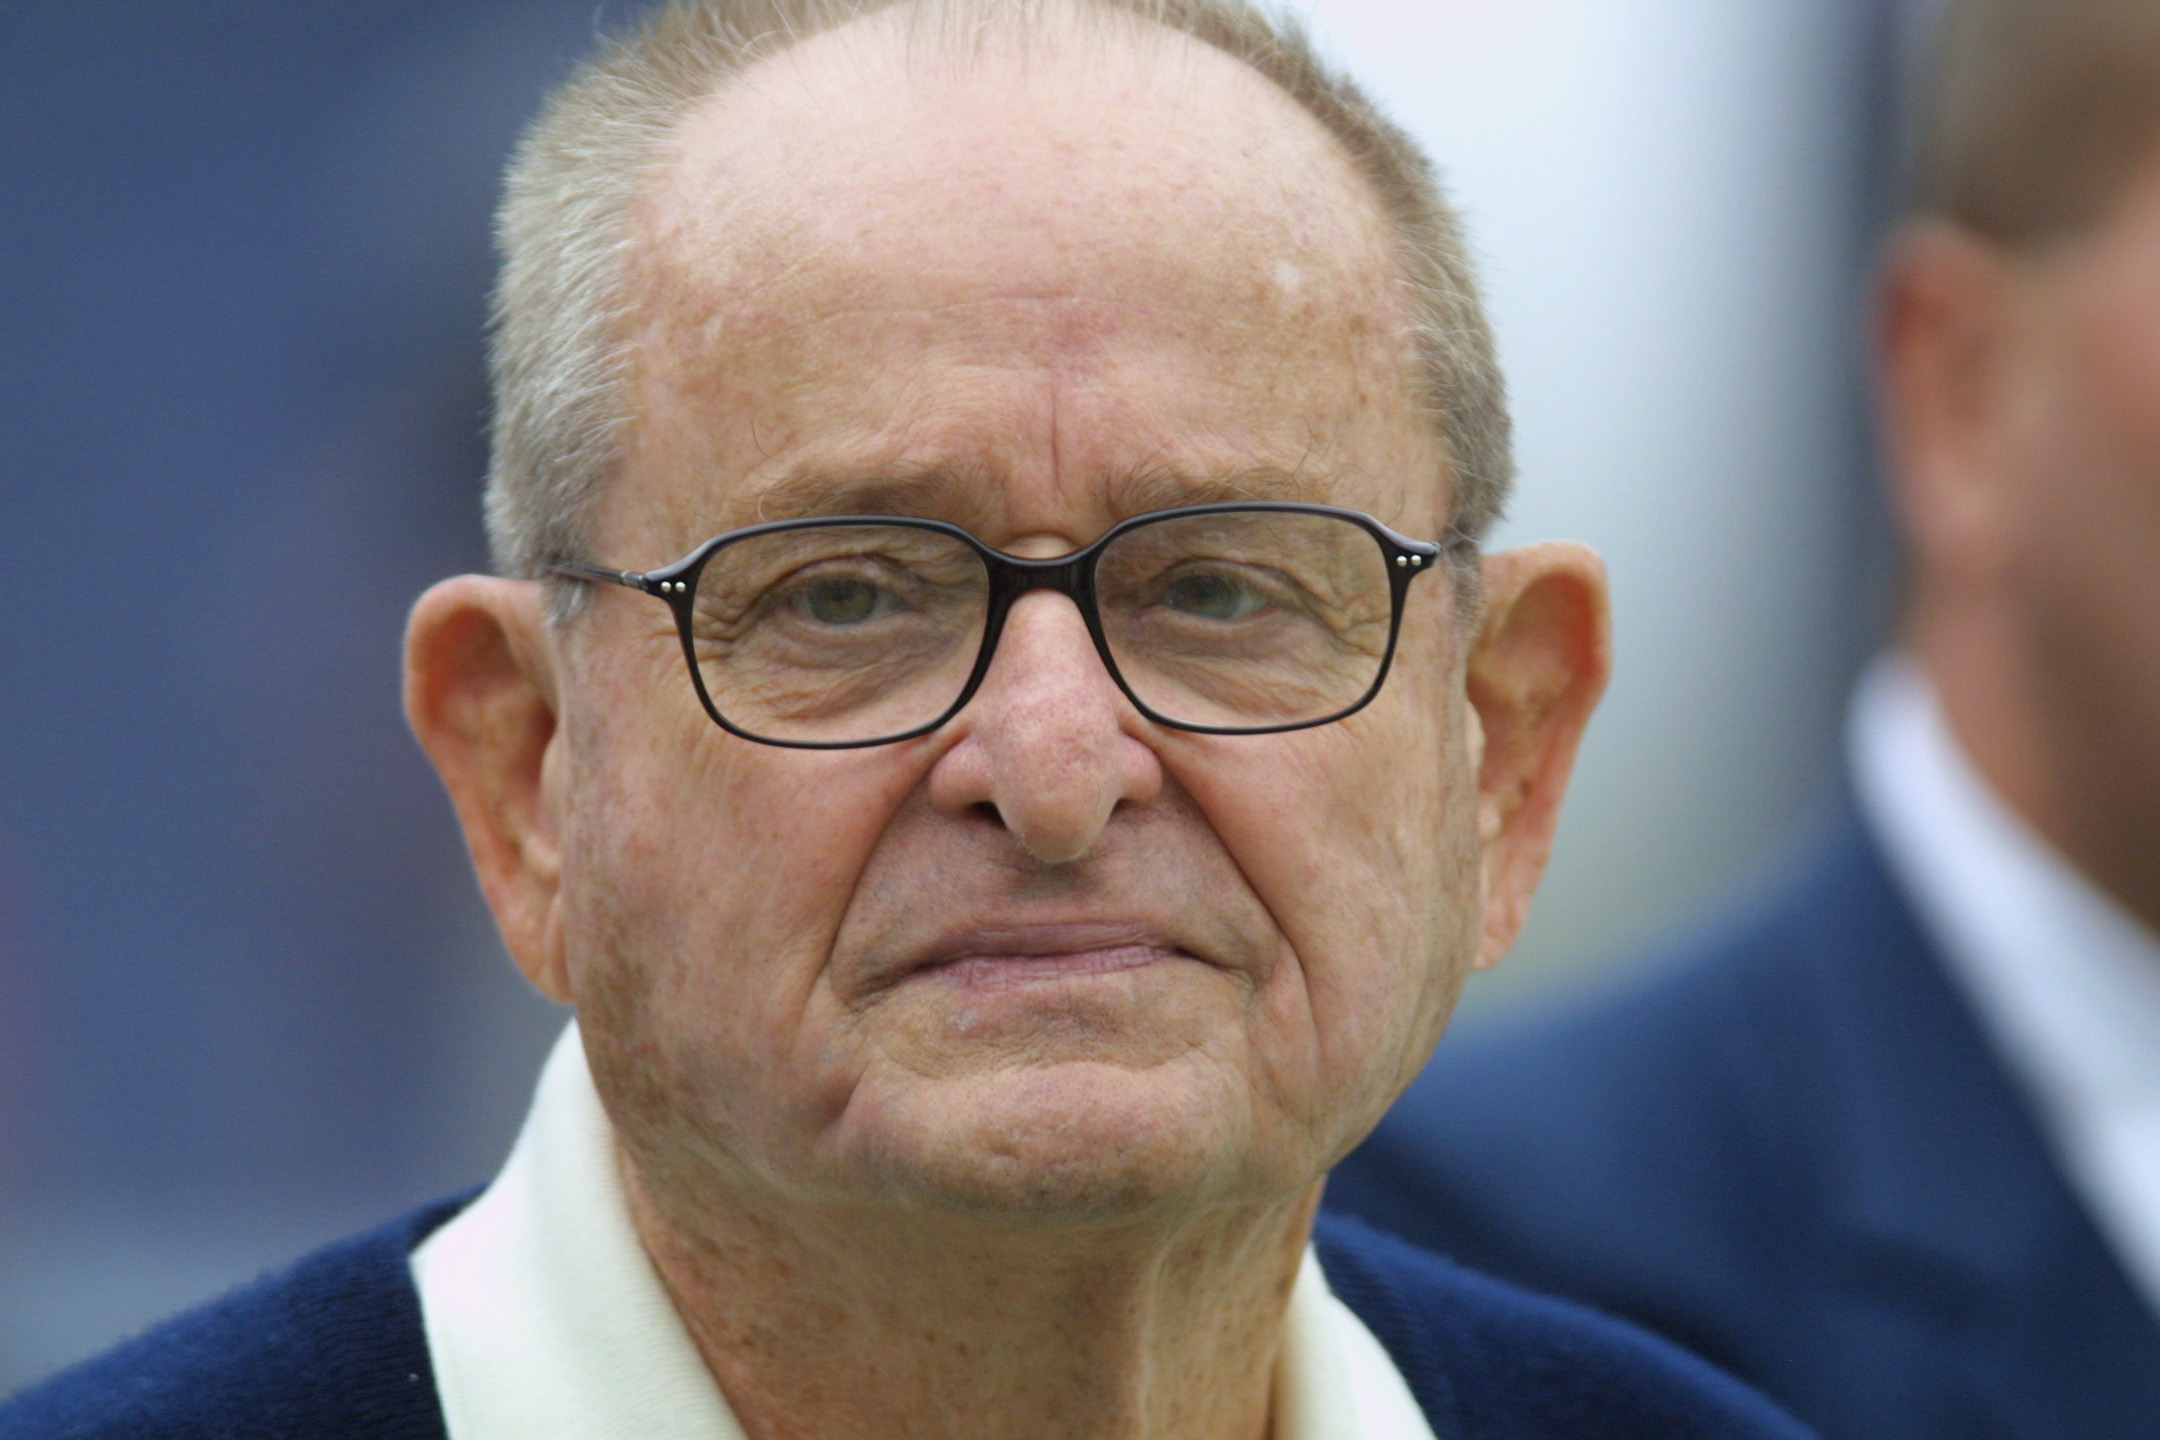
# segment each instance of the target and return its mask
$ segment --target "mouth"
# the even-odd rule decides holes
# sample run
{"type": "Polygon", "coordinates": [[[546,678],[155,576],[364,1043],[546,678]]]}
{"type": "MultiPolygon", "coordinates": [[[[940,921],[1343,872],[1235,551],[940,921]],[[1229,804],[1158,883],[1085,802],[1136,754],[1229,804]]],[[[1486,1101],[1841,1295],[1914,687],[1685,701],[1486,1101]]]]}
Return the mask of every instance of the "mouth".
{"type": "Polygon", "coordinates": [[[1130,925],[1052,924],[972,929],[947,936],[923,960],[895,976],[895,983],[926,981],[978,992],[1007,991],[1045,983],[1066,983],[1127,973],[1157,964],[1177,962],[1204,963],[1200,957],[1143,928],[1130,925]]]}

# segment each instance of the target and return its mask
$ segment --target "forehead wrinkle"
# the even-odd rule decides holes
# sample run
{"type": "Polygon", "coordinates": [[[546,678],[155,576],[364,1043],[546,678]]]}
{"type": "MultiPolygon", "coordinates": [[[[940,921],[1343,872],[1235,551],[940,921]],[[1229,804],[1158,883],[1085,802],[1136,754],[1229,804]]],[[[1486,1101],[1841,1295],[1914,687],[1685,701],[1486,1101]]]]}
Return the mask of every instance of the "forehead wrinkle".
{"type": "Polygon", "coordinates": [[[1152,462],[1111,479],[1107,489],[1121,518],[1179,506],[1243,501],[1333,503],[1340,491],[1337,473],[1303,465],[1294,468],[1260,465],[1220,471],[1191,472],[1152,462]]]}
{"type": "MultiPolygon", "coordinates": [[[[1273,244],[1267,234],[1281,218],[1225,207],[1209,222],[1188,209],[1175,224],[1203,235],[1191,249],[1163,246],[1144,215],[1109,223],[1092,216],[1055,236],[1015,225],[1004,274],[960,265],[921,224],[904,225],[915,246],[903,270],[875,237],[822,234],[760,215],[728,248],[699,246],[680,221],[652,227],[640,245],[633,300],[639,329],[695,338],[708,349],[811,330],[853,317],[915,313],[927,316],[1013,306],[1129,308],[1188,315],[1212,325],[1247,330],[1334,323],[1352,332],[1405,328],[1405,303],[1390,259],[1375,246],[1316,253],[1303,243],[1273,244]],[[1143,277],[1179,282],[1208,281],[1189,304],[1131,300],[1121,293],[1143,277]]],[[[979,243],[990,223],[987,219],[966,238],[979,243]]]]}
{"type": "MultiPolygon", "coordinates": [[[[1121,137],[1141,163],[1127,175],[1090,135],[1073,143],[1085,184],[1049,200],[1012,165],[1035,154],[990,131],[978,180],[1014,177],[1021,202],[979,215],[957,203],[971,177],[941,163],[926,173],[903,162],[927,153],[896,119],[836,130],[838,158],[818,150],[818,125],[861,120],[863,104],[808,69],[758,71],[755,86],[720,90],[682,130],[673,159],[647,190],[637,212],[632,383],[645,416],[663,402],[696,430],[748,423],[757,455],[726,463],[694,510],[732,492],[745,523],[817,497],[766,492],[755,477],[788,452],[833,438],[814,433],[837,418],[823,402],[861,352],[878,378],[908,328],[904,319],[882,335],[872,317],[921,314],[926,345],[944,367],[1014,369],[1050,356],[1074,379],[1091,330],[1116,331],[1115,316],[1146,312],[1199,354],[1243,352],[1242,370],[1193,368],[1189,379],[1225,379],[1283,399],[1320,364],[1347,397],[1332,422],[1347,425],[1371,402],[1407,406],[1415,372],[1393,233],[1364,182],[1319,124],[1257,74],[1218,54],[1235,80],[1238,129],[1222,124],[1226,88],[1192,72],[1177,98],[1216,100],[1197,125],[1155,147],[1156,122],[1121,137]],[[965,214],[950,246],[938,229],[965,214]],[[866,319],[859,338],[846,335],[850,317],[866,319]],[[998,333],[1000,307],[1013,316],[1009,333],[998,333]],[[867,212],[857,202],[882,186],[867,212]],[[1002,277],[1006,293],[983,293],[1002,277]]],[[[1157,486],[1178,501],[1298,493],[1256,470],[1224,486],[1157,486]]],[[[1074,106],[1044,120],[1025,107],[1011,112],[1014,131],[1072,137],[1074,106]]],[[[955,416],[933,387],[898,390],[905,411],[930,394],[935,429],[955,416]]],[[[902,66],[900,104],[931,100],[902,66]]],[[[1117,510],[1162,508],[1154,502],[1116,500],[1117,510]]],[[[960,457],[931,455],[935,468],[958,469],[960,457]]],[[[978,465],[969,484],[989,489],[992,476],[978,465]]],[[[1256,436],[1195,436],[1216,445],[1256,436]]],[[[1302,463],[1274,438],[1278,458],[1302,463]]]]}
{"type": "MultiPolygon", "coordinates": [[[[1159,302],[1123,299],[1002,297],[924,306],[847,307],[772,326],[753,337],[737,332],[726,345],[698,344],[705,328],[650,336],[634,366],[647,406],[698,394],[755,391],[758,410],[769,415],[825,409],[838,368],[867,343],[873,365],[893,342],[888,335],[849,336],[844,329],[850,319],[921,316],[928,328],[919,341],[920,381],[892,397],[904,403],[891,419],[905,427],[907,412],[963,423],[972,415],[995,426],[994,409],[1005,378],[1041,372],[1054,385],[1094,386],[1112,373],[1094,347],[1098,336],[1117,333],[1120,314],[1186,322],[1197,342],[1218,349],[1234,336],[1281,335],[1283,321],[1159,302]],[[981,315],[981,326],[936,326],[936,318],[981,315]],[[966,375],[980,373],[981,392],[971,404],[966,375]],[[842,332],[829,341],[823,332],[837,328],[842,332]]],[[[1314,334],[1252,351],[1245,380],[1277,389],[1288,383],[1303,388],[1315,365],[1330,367],[1357,392],[1392,379],[1395,368],[1354,330],[1314,334]]]]}
{"type": "MultiPolygon", "coordinates": [[[[858,471],[806,462],[746,488],[734,507],[747,523],[851,514],[906,516],[945,519],[974,531],[998,524],[1010,496],[993,467],[978,461],[958,460],[943,462],[907,462],[876,471],[858,471]]],[[[1294,469],[1265,465],[1218,469],[1180,469],[1155,461],[1111,473],[1094,492],[1101,497],[1108,522],[1179,506],[1246,501],[1294,501],[1331,504],[1340,498],[1338,476],[1305,465],[1294,469]]]]}
{"type": "Polygon", "coordinates": [[[741,504],[754,513],[759,522],[848,514],[887,515],[945,519],[968,528],[987,519],[995,510],[1000,488],[986,466],[964,460],[933,464],[918,462],[890,465],[879,471],[838,470],[814,464],[796,465],[767,483],[751,485],[742,497],[741,504]]]}
{"type": "Polygon", "coordinates": [[[911,314],[931,318],[1030,306],[1107,314],[1129,310],[1187,316],[1214,329],[1301,335],[1312,341],[1352,341],[1386,351],[1385,362],[1409,379],[1412,366],[1408,299],[1393,249],[1367,227],[1330,248],[1315,236],[1295,234],[1299,210],[1329,209],[1308,195],[1296,205],[1232,204],[1233,196],[1202,196],[1189,186],[1140,206],[1078,204],[1067,194],[1050,214],[1007,214],[969,207],[946,193],[929,205],[919,178],[896,186],[895,214],[862,218],[862,187],[822,194],[806,177],[788,184],[786,204],[802,206],[810,215],[788,217],[742,193],[652,198],[633,243],[629,318],[633,333],[674,344],[684,357],[720,355],[737,346],[805,334],[854,318],[911,314]]]}
{"type": "MultiPolygon", "coordinates": [[[[820,451],[827,457],[811,464],[820,484],[849,469],[891,476],[962,471],[976,484],[991,485],[994,469],[981,456],[1009,459],[1000,442],[1012,435],[1007,376],[1044,373],[1092,391],[1100,378],[1084,353],[1086,332],[1047,330],[1038,346],[1012,346],[1009,335],[991,334],[998,343],[978,354],[968,336],[942,332],[926,338],[912,383],[904,374],[876,410],[866,415],[854,406],[858,387],[842,384],[841,408],[832,407],[836,354],[812,349],[820,364],[801,364],[782,334],[843,323],[849,315],[916,313],[917,307],[884,306],[831,312],[777,329],[763,338],[783,345],[780,355],[759,355],[764,345],[740,339],[714,355],[685,344],[646,348],[642,365],[650,401],[699,392],[754,394],[758,403],[746,417],[754,436],[760,416],[781,426],[756,445],[762,457],[742,479],[748,492],[761,489],[760,475],[796,469],[789,452],[820,451]],[[901,460],[911,446],[926,445],[929,458],[901,460]],[[836,465],[830,457],[851,451],[856,459],[836,465]]],[[[1199,445],[1276,451],[1276,458],[1239,465],[1243,488],[1229,491],[1222,498],[1311,498],[1299,476],[1335,437],[1307,427],[1292,435],[1200,433],[1186,437],[1199,445]]],[[[1304,377],[1319,362],[1361,390],[1379,356],[1342,334],[1312,337],[1324,355],[1302,346],[1270,347],[1262,368],[1245,376],[1277,387],[1285,373],[1304,377]]],[[[1193,332],[1218,344],[1224,331],[1277,330],[1241,313],[1226,327],[1222,313],[1152,301],[1018,301],[1019,307],[1180,316],[1193,321],[1193,332]]],[[[922,308],[920,313],[994,309],[1012,302],[998,298],[922,308]]],[[[1178,461],[1162,470],[1173,478],[1193,473],[1191,464],[1178,461]]],[[[872,333],[870,340],[889,347],[890,337],[872,333]]]]}

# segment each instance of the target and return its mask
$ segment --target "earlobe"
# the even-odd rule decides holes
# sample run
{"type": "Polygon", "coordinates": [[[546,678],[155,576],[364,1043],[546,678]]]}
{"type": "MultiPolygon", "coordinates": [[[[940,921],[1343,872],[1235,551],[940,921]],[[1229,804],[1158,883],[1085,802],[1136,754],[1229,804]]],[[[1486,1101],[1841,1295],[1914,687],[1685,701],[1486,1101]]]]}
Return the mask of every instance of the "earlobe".
{"type": "Polygon", "coordinates": [[[462,825],[479,881],[514,960],[540,990],[562,1003],[570,1000],[559,919],[560,859],[555,798],[548,783],[548,756],[558,737],[554,653],[542,614],[539,588],[531,582],[463,575],[435,585],[418,600],[408,624],[405,649],[405,703],[409,721],[444,782],[462,825]]]}
{"type": "Polygon", "coordinates": [[[1604,565],[1593,551],[1572,542],[1550,542],[1488,556],[1484,571],[1486,605],[1478,639],[1467,663],[1467,691],[1478,722],[1478,815],[1484,897],[1484,925],[1477,967],[1495,964],[1514,943],[1548,859],[1562,801],[1579,742],[1606,683],[1611,663],[1609,609],[1604,565]]]}

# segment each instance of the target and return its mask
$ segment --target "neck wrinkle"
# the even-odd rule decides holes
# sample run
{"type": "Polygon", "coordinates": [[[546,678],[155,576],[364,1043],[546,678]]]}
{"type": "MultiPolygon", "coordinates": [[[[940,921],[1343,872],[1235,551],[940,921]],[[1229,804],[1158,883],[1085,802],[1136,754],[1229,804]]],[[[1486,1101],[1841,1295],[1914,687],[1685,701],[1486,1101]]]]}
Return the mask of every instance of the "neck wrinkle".
{"type": "Polygon", "coordinates": [[[617,1148],[631,1216],[656,1271],[748,1440],[899,1440],[903,1437],[1027,1437],[1031,1440],[1266,1440],[1272,1429],[1270,1402],[1290,1298],[1320,1198],[1319,1183],[1292,1201],[1162,1228],[1079,1226],[1055,1240],[1043,1226],[1013,1226],[985,1237],[981,1224],[932,1215],[919,1224],[860,1213],[822,1216],[790,1205],[782,1218],[747,1204],[700,1204],[686,1223],[655,1198],[633,1157],[617,1148]]]}

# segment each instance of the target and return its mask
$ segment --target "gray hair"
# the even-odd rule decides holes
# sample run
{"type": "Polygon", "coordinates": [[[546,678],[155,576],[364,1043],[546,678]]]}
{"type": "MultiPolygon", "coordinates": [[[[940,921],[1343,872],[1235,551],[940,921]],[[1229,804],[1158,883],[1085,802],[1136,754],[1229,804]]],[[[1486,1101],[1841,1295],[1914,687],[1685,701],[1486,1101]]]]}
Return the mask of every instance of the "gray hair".
{"type": "Polygon", "coordinates": [[[790,44],[897,5],[944,5],[989,18],[1032,19],[1059,7],[1106,12],[1161,26],[1213,46],[1273,82],[1331,133],[1369,184],[1398,236],[1422,378],[1419,399],[1447,445],[1454,529],[1475,541],[1498,519],[1512,478],[1509,419],[1493,342],[1459,224],[1425,155],[1348,80],[1322,63],[1296,20],[1265,13],[1248,0],[737,0],[673,0],[640,25],[610,40],[553,95],[515,152],[496,223],[502,267],[493,303],[491,362],[494,404],[485,518],[497,566],[505,574],[535,578],[565,560],[584,560],[595,498],[616,464],[628,424],[625,326],[630,212],[687,113],[729,78],[790,44]]]}

